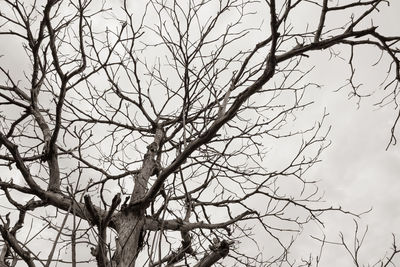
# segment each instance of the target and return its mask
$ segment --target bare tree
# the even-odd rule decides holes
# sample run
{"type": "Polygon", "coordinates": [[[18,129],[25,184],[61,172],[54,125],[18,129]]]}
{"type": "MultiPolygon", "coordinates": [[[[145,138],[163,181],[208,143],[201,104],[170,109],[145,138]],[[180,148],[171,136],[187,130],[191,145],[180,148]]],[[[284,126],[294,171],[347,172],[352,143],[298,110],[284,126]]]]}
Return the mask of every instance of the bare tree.
{"type": "MultiPolygon", "coordinates": [[[[326,53],[336,56],[338,51],[347,51],[350,70],[347,86],[355,97],[362,97],[362,90],[355,80],[357,63],[352,56],[358,48],[369,46],[382,55],[379,64],[387,67],[387,78],[382,85],[390,92],[383,103],[396,102],[400,78],[399,53],[399,36],[385,36],[373,21],[391,1],[378,0],[324,1],[305,0],[265,1],[214,0],[198,1],[118,1],[56,0],[39,1],[5,0],[0,3],[0,41],[5,57],[10,56],[6,49],[8,42],[13,46],[14,55],[25,53],[25,63],[14,70],[8,69],[6,59],[1,63],[0,97],[1,101],[0,151],[2,200],[13,212],[1,218],[0,230],[3,241],[0,266],[14,266],[22,261],[29,266],[53,266],[64,263],[74,266],[95,261],[100,266],[210,266],[216,263],[221,265],[264,266],[290,264],[288,252],[302,226],[311,221],[321,223],[318,216],[329,211],[343,212],[340,207],[324,206],[319,203],[321,196],[314,180],[309,180],[306,174],[327,144],[326,137],[330,127],[322,127],[324,113],[313,126],[295,125],[295,120],[314,100],[306,93],[317,84],[306,79],[313,68],[304,59],[326,53]],[[268,242],[268,251],[243,252],[240,242],[268,242]],[[290,150],[277,158],[268,151],[268,147],[290,145],[290,150]],[[33,245],[37,236],[43,236],[46,249],[33,245]],[[300,18],[301,10],[309,10],[310,16],[300,18]]],[[[357,266],[357,251],[350,251],[357,266]]],[[[388,265],[399,251],[396,247],[388,265]]],[[[396,143],[393,127],[391,143],[396,143]]]]}

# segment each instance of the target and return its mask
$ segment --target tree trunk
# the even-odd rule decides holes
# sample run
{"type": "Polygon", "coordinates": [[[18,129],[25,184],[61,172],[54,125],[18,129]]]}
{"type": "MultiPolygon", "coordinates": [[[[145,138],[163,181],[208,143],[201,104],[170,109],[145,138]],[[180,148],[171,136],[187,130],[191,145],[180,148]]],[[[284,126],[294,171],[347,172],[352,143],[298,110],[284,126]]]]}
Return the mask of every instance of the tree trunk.
{"type": "Polygon", "coordinates": [[[120,223],[117,228],[118,236],[117,246],[118,262],[118,267],[134,267],[136,259],[139,253],[143,243],[143,236],[144,214],[129,213],[122,215],[120,223]]]}
{"type": "Polygon", "coordinates": [[[117,249],[116,254],[117,258],[116,260],[118,267],[134,267],[136,259],[143,245],[144,234],[143,227],[145,222],[144,219],[144,214],[147,207],[138,205],[131,206],[137,201],[143,198],[147,191],[148,182],[150,177],[158,174],[160,166],[159,159],[157,156],[164,134],[163,130],[161,128],[157,128],[154,138],[154,142],[147,146],[147,152],[144,157],[142,166],[140,172],[135,177],[135,184],[128,207],[122,210],[119,217],[116,229],[118,233],[117,249]]]}

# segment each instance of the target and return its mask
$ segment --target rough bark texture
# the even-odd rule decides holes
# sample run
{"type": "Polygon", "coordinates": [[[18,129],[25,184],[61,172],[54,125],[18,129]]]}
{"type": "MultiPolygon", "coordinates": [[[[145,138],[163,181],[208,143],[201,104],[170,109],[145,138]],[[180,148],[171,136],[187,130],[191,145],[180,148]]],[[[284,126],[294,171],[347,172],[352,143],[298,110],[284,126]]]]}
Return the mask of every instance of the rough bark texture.
{"type": "Polygon", "coordinates": [[[128,214],[121,216],[121,223],[117,229],[118,234],[119,236],[117,244],[117,253],[119,253],[117,262],[119,267],[134,267],[136,259],[141,248],[141,241],[143,237],[143,228],[144,222],[143,218],[140,214],[128,213],[128,214]]]}
{"type": "Polygon", "coordinates": [[[135,181],[134,189],[131,197],[130,204],[117,215],[118,219],[116,230],[117,230],[119,238],[118,238],[116,255],[118,266],[123,267],[134,267],[136,259],[143,244],[145,218],[144,213],[147,206],[143,205],[133,205],[146,195],[148,182],[150,177],[158,173],[158,169],[160,165],[157,159],[157,154],[163,138],[164,137],[164,133],[162,129],[158,128],[155,133],[154,140],[147,148],[147,152],[144,157],[142,167],[139,173],[134,177],[135,181]]]}

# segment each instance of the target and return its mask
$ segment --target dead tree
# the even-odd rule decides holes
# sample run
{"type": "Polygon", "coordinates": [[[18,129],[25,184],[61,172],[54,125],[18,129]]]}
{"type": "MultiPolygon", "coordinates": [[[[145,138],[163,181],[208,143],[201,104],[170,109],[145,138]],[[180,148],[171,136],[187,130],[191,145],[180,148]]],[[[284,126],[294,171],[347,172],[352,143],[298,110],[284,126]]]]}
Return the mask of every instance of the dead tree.
{"type": "MultiPolygon", "coordinates": [[[[326,211],[342,212],[340,207],[318,205],[321,196],[314,182],[305,174],[328,144],[325,140],[329,128],[322,126],[324,113],[312,127],[292,126],[312,102],[308,93],[315,84],[306,77],[311,70],[303,60],[326,53],[336,56],[336,51],[347,53],[350,70],[347,88],[357,97],[362,97],[362,89],[355,83],[357,62],[354,54],[361,47],[371,47],[382,56],[378,65],[388,68],[387,77],[382,86],[389,92],[386,102],[396,102],[400,77],[399,56],[399,36],[386,36],[373,19],[393,1],[373,0],[331,1],[276,0],[260,1],[218,0],[196,1],[126,1],[55,0],[39,1],[5,0],[0,3],[0,117],[0,151],[2,204],[0,232],[3,240],[0,266],[14,266],[20,261],[29,266],[52,266],[56,263],[75,266],[96,261],[99,266],[210,266],[216,263],[223,265],[281,265],[288,260],[288,252],[293,242],[292,235],[308,222],[319,221],[319,216],[326,211]],[[264,255],[243,253],[241,243],[250,241],[269,243],[264,255]],[[289,151],[279,154],[279,146],[293,143],[289,151]],[[270,147],[278,147],[276,154],[267,153],[270,147]],[[312,15],[301,16],[305,9],[312,15]],[[14,211],[6,216],[6,208],[14,211]]],[[[392,144],[396,140],[393,127],[392,144]]]]}

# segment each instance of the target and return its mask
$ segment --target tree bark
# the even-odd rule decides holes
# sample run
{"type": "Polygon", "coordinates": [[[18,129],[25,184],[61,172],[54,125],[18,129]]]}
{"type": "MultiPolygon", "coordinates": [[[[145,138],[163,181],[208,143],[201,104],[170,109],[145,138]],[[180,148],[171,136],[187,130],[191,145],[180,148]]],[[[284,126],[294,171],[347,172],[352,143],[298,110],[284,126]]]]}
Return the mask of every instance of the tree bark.
{"type": "Polygon", "coordinates": [[[147,152],[144,157],[142,166],[140,172],[135,177],[135,185],[130,200],[130,204],[117,215],[118,220],[116,229],[118,233],[117,250],[115,254],[118,267],[134,267],[136,259],[143,245],[145,231],[144,230],[146,205],[135,205],[135,203],[143,198],[146,194],[150,176],[158,174],[160,166],[159,159],[157,157],[164,135],[163,129],[157,128],[155,132],[154,140],[151,144],[147,146],[147,152]]]}
{"type": "Polygon", "coordinates": [[[225,240],[224,240],[211,247],[212,251],[210,254],[206,254],[201,260],[201,261],[197,263],[194,267],[210,267],[222,258],[226,257],[229,253],[229,247],[231,243],[225,240]]]}
{"type": "Polygon", "coordinates": [[[118,235],[117,246],[117,253],[118,255],[116,260],[119,267],[134,267],[136,259],[142,247],[143,241],[143,234],[144,216],[139,214],[129,213],[121,217],[121,222],[117,228],[118,235]]]}

